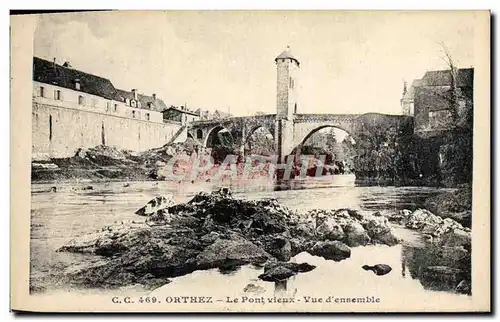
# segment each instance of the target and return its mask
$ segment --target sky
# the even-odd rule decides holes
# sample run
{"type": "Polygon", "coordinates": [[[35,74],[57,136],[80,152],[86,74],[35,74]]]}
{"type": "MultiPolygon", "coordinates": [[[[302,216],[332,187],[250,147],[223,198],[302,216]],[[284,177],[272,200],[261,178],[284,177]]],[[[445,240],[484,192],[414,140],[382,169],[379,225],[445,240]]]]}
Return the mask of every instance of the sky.
{"type": "Polygon", "coordinates": [[[123,11],[40,15],[34,37],[34,56],[51,60],[55,57],[60,64],[69,61],[73,68],[110,79],[117,88],[128,90],[135,88],[147,95],[155,93],[169,105],[187,105],[189,109],[230,111],[235,116],[253,115],[257,112],[276,113],[276,68],[274,60],[288,45],[301,64],[297,82],[299,86],[299,113],[345,113],[358,114],[372,112],[388,114],[401,114],[400,101],[404,80],[410,82],[423,76],[427,70],[446,69],[441,43],[445,44],[459,67],[472,67],[474,63],[474,36],[474,14],[465,12],[442,12],[438,13],[398,12],[272,11],[152,11],[146,12],[123,11]]]}

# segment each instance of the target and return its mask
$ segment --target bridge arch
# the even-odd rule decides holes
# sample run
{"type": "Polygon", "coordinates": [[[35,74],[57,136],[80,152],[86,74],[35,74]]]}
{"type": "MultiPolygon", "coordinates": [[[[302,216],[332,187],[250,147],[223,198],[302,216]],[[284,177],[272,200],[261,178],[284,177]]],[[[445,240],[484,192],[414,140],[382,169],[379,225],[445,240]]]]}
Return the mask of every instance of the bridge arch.
{"type": "Polygon", "coordinates": [[[306,143],[308,139],[316,133],[326,128],[333,128],[341,130],[345,132],[354,140],[354,144],[357,144],[359,141],[359,137],[355,134],[347,127],[340,126],[336,124],[321,124],[323,125],[318,125],[314,127],[309,128],[301,133],[299,132],[291,147],[291,148],[288,154],[291,154],[295,152],[295,154],[300,154],[300,150],[305,143],[306,143]]]}
{"type": "Polygon", "coordinates": [[[271,130],[274,130],[270,128],[266,125],[262,124],[258,124],[258,125],[251,127],[248,131],[245,138],[244,143],[247,143],[252,135],[258,130],[263,129],[267,130],[273,137],[274,139],[274,131],[271,130]]]}
{"type": "Polygon", "coordinates": [[[209,148],[213,147],[217,145],[217,143],[222,143],[218,134],[222,131],[227,132],[230,137],[231,141],[231,143],[234,143],[234,138],[230,131],[225,127],[221,125],[217,125],[208,131],[208,133],[206,136],[203,146],[209,148]]]}
{"type": "Polygon", "coordinates": [[[275,152],[275,139],[273,131],[265,124],[259,124],[250,128],[247,133],[243,141],[243,150],[245,155],[250,154],[254,154],[273,155],[275,152]],[[266,145],[253,146],[252,142],[255,134],[259,132],[263,132],[266,138],[265,141],[261,141],[260,143],[264,143],[266,145]],[[268,140],[268,135],[270,135],[272,139],[268,140]],[[258,152],[257,153],[255,147],[257,147],[258,152]]]}

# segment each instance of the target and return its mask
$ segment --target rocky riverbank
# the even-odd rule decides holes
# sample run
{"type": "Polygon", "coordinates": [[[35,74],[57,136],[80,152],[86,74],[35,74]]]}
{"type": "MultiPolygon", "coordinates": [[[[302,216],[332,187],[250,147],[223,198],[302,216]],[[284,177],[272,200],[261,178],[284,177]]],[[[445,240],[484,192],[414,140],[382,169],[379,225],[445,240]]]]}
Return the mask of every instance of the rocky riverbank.
{"type": "Polygon", "coordinates": [[[328,260],[338,261],[350,258],[350,248],[370,244],[396,245],[398,241],[387,218],[377,213],[372,215],[347,209],[333,210],[315,210],[304,213],[293,211],[281,205],[275,199],[247,200],[233,198],[227,190],[209,194],[200,193],[187,203],[174,205],[166,199],[156,199],[162,201],[153,201],[138,213],[137,221],[108,226],[97,232],[76,238],[62,246],[59,251],[81,253],[94,255],[96,259],[67,269],[63,278],[79,286],[110,288],[136,284],[153,287],[168,283],[168,278],[187,274],[193,271],[213,268],[230,269],[244,264],[265,265],[265,272],[260,278],[264,280],[281,280],[292,275],[305,273],[315,268],[307,263],[296,264],[286,263],[295,255],[305,251],[328,260]]]}
{"type": "Polygon", "coordinates": [[[171,144],[167,144],[162,147],[145,151],[140,153],[124,150],[119,150],[115,148],[102,145],[87,149],[80,149],[74,156],[62,158],[47,158],[39,160],[32,160],[31,173],[32,182],[70,181],[75,180],[104,181],[121,180],[121,181],[154,180],[159,180],[158,173],[174,155],[190,155],[195,149],[195,142],[189,138],[186,142],[171,144]]]}
{"type": "Polygon", "coordinates": [[[472,187],[469,185],[460,186],[456,191],[442,193],[434,197],[427,199],[425,203],[425,208],[438,215],[444,218],[450,218],[458,222],[467,227],[471,227],[472,219],[472,187]]]}
{"type": "Polygon", "coordinates": [[[406,227],[406,228],[419,231],[428,241],[425,248],[413,248],[409,247],[403,250],[406,260],[414,263],[408,263],[412,276],[419,279],[424,287],[432,289],[447,290],[471,295],[471,229],[450,218],[442,218],[422,208],[415,211],[404,210],[388,216],[390,221],[406,227]]]}

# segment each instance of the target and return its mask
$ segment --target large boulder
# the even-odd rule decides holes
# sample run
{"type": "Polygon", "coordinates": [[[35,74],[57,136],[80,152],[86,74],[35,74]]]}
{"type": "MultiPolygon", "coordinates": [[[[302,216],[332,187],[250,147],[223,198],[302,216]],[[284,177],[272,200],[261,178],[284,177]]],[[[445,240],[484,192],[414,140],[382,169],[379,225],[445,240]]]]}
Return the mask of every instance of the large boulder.
{"type": "Polygon", "coordinates": [[[261,237],[259,243],[263,245],[264,250],[273,256],[277,259],[281,261],[288,261],[292,256],[292,247],[290,242],[288,238],[284,236],[280,235],[273,235],[269,236],[265,236],[261,237]]]}
{"type": "Polygon", "coordinates": [[[336,221],[333,217],[329,217],[320,224],[316,229],[316,233],[317,237],[321,240],[342,240],[346,237],[342,228],[336,221]]]}
{"type": "Polygon", "coordinates": [[[367,233],[361,224],[354,221],[349,223],[344,226],[345,238],[345,243],[351,247],[364,246],[368,244],[371,240],[370,236],[367,233]]]}
{"type": "Polygon", "coordinates": [[[264,269],[264,273],[258,276],[259,278],[265,281],[270,281],[274,282],[286,280],[286,279],[299,273],[309,272],[316,267],[307,263],[298,263],[288,262],[274,261],[270,261],[265,264],[264,269]]]}
{"type": "Polygon", "coordinates": [[[394,234],[391,226],[387,218],[383,216],[373,216],[364,221],[364,227],[371,240],[372,243],[378,243],[387,245],[392,246],[398,244],[399,242],[398,238],[394,234]]]}
{"type": "Polygon", "coordinates": [[[171,194],[166,196],[158,196],[154,198],[147,202],[145,206],[142,207],[135,212],[135,214],[142,216],[150,216],[154,214],[158,211],[161,210],[165,212],[167,208],[173,206],[174,204],[173,198],[171,194]]]}
{"type": "Polygon", "coordinates": [[[277,266],[270,269],[266,272],[266,271],[262,274],[258,276],[261,279],[265,281],[276,282],[285,280],[292,276],[296,275],[297,273],[288,268],[284,266],[277,266]]]}
{"type": "Polygon", "coordinates": [[[220,267],[229,267],[252,263],[257,264],[261,264],[272,258],[272,256],[261,248],[250,242],[244,239],[219,239],[211,245],[205,248],[196,258],[196,264],[199,269],[204,269],[220,267]]]}
{"type": "Polygon", "coordinates": [[[449,231],[442,235],[438,242],[440,246],[454,247],[458,246],[462,246],[466,248],[466,249],[470,249],[471,245],[471,233],[466,231],[462,229],[454,229],[449,231]]]}
{"type": "Polygon", "coordinates": [[[424,228],[424,226],[429,225],[432,227],[435,227],[443,222],[442,218],[433,214],[429,211],[425,209],[416,209],[412,214],[408,216],[406,223],[406,227],[412,229],[416,229],[420,230],[424,228]]]}
{"type": "Polygon", "coordinates": [[[351,252],[349,247],[345,244],[339,241],[319,241],[308,251],[311,255],[320,256],[328,260],[340,261],[350,257],[351,252]]]}
{"type": "Polygon", "coordinates": [[[123,253],[138,243],[146,241],[150,235],[150,231],[142,224],[134,224],[128,223],[122,225],[118,224],[104,227],[99,231],[77,237],[69,241],[58,249],[57,251],[61,251],[92,254],[106,256],[115,256],[123,253]]]}
{"type": "Polygon", "coordinates": [[[167,277],[183,275],[194,270],[194,266],[190,265],[191,259],[197,255],[199,251],[175,245],[171,245],[163,239],[151,238],[143,244],[138,244],[131,248],[121,256],[113,258],[107,261],[101,261],[88,265],[82,265],[68,269],[65,275],[73,284],[81,284],[93,287],[118,287],[140,283],[147,286],[164,284],[168,283],[167,277]]]}

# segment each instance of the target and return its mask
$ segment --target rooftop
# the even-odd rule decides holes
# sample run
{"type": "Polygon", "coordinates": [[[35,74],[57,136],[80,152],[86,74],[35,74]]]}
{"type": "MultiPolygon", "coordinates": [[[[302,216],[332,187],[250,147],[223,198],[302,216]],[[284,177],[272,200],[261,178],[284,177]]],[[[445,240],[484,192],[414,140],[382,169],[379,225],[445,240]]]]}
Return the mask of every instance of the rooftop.
{"type": "MultiPolygon", "coordinates": [[[[428,86],[449,86],[451,83],[451,79],[450,70],[439,70],[437,71],[427,71],[422,80],[423,85],[428,86]]],[[[457,86],[464,87],[473,86],[474,68],[462,68],[458,69],[457,86]]]]}
{"type": "MultiPolygon", "coordinates": [[[[167,108],[166,104],[160,99],[158,98],[154,99],[156,98],[142,94],[137,93],[137,99],[141,104],[141,108],[147,108],[149,103],[150,105],[151,103],[151,109],[160,112],[167,108]]],[[[133,92],[119,89],[116,89],[117,93],[117,97],[116,100],[124,102],[126,98],[127,99],[131,100],[135,98],[133,92]]]]}
{"type": "MultiPolygon", "coordinates": [[[[108,79],[71,68],[71,64],[67,62],[62,65],[43,59],[37,57],[33,57],[33,80],[38,82],[55,85],[73,90],[76,90],[75,84],[77,80],[80,84],[79,91],[112,100],[123,102],[127,99],[133,99],[134,95],[131,91],[127,91],[115,88],[111,81],[108,79]]],[[[151,109],[160,112],[167,108],[166,104],[161,99],[137,93],[137,98],[141,103],[141,108],[147,109],[151,102],[151,109]]]]}
{"type": "Polygon", "coordinates": [[[90,94],[103,97],[109,99],[116,99],[117,91],[109,79],[90,74],[68,67],[63,66],[34,56],[33,61],[33,80],[39,82],[55,85],[66,88],[75,90],[75,81],[78,80],[80,84],[80,91],[90,94]]]}
{"type": "Polygon", "coordinates": [[[289,59],[293,60],[298,64],[296,65],[300,65],[300,63],[297,58],[294,57],[291,52],[289,46],[287,46],[287,48],[279,55],[275,58],[276,63],[278,60],[279,59],[289,59]]]}
{"type": "Polygon", "coordinates": [[[166,110],[173,110],[178,111],[182,113],[191,114],[191,115],[200,116],[199,111],[193,111],[189,110],[182,106],[180,107],[175,106],[171,106],[165,109],[166,110]]]}

